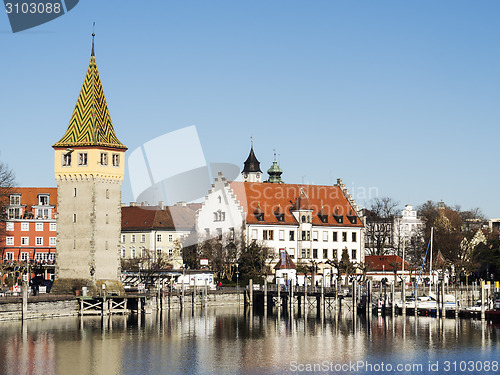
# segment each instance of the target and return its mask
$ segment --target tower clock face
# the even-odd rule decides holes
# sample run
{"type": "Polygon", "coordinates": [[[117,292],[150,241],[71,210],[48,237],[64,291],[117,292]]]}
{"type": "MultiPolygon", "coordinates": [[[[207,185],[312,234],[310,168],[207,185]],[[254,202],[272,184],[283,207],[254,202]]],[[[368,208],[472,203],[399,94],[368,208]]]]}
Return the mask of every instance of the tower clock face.
{"type": "Polygon", "coordinates": [[[259,172],[256,174],[257,179],[259,179],[261,175],[259,172]]]}
{"type": "Polygon", "coordinates": [[[248,177],[248,173],[244,173],[243,176],[245,179],[248,177]]]}

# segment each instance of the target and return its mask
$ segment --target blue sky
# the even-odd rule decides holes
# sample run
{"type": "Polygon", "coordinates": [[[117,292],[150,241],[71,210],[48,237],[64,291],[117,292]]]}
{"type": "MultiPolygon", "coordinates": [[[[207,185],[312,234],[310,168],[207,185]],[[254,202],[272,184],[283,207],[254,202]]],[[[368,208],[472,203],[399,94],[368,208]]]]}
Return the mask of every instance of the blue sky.
{"type": "MultiPolygon", "coordinates": [[[[428,200],[443,200],[450,205],[460,204],[464,210],[479,206],[488,217],[500,217],[499,176],[496,166],[499,135],[500,71],[500,1],[412,1],[263,1],[160,1],[138,2],[83,0],[66,15],[31,30],[12,34],[6,13],[0,16],[1,67],[0,120],[4,134],[0,139],[0,159],[13,168],[20,186],[54,186],[52,144],[59,140],[67,126],[88,65],[91,44],[92,22],[96,22],[95,56],[117,136],[131,150],[156,137],[185,126],[196,125],[207,161],[242,164],[249,152],[251,135],[262,168],[267,170],[273,159],[273,148],[277,148],[286,183],[330,184],[341,176],[361,205],[369,198],[367,189],[400,202],[418,205],[428,200]]],[[[127,176],[121,194],[124,203],[133,199],[127,176]]]]}

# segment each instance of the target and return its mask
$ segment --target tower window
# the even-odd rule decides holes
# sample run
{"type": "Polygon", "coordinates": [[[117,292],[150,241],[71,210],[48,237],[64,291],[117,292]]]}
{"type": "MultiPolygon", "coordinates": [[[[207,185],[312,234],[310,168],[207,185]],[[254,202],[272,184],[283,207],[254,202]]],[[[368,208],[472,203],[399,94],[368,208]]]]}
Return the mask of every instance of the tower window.
{"type": "Polygon", "coordinates": [[[71,166],[71,154],[69,153],[67,153],[62,155],[62,166],[71,166]]]}
{"type": "Polygon", "coordinates": [[[77,214],[75,214],[77,213],[73,214],[73,222],[76,223],[77,221],[77,214]]]}
{"type": "Polygon", "coordinates": [[[109,189],[106,189],[106,199],[109,199],[109,189]]]}
{"type": "Polygon", "coordinates": [[[87,166],[88,164],[88,155],[85,151],[85,153],[79,153],[78,156],[78,165],[81,166],[87,166]]]}
{"type": "Polygon", "coordinates": [[[112,162],[114,167],[118,167],[120,164],[120,155],[118,154],[113,154],[112,157],[112,162]]]}
{"type": "Polygon", "coordinates": [[[100,161],[101,165],[106,166],[108,165],[108,154],[106,153],[101,153],[100,156],[100,161]]]}
{"type": "Polygon", "coordinates": [[[73,190],[73,196],[76,197],[77,195],[77,190],[76,186],[73,190]]]}

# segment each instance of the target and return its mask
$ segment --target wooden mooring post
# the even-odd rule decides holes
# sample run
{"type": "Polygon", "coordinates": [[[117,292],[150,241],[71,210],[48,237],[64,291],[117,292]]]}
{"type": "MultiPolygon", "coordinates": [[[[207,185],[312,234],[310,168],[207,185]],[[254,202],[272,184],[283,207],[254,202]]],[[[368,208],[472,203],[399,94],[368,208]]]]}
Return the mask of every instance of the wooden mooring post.
{"type": "Polygon", "coordinates": [[[249,281],[249,305],[252,306],[253,306],[253,281],[251,278],[249,281]]]}
{"type": "Polygon", "coordinates": [[[406,314],[406,285],[404,275],[403,277],[402,290],[401,295],[402,293],[402,314],[405,318],[406,314]]]}
{"type": "Polygon", "coordinates": [[[357,281],[355,280],[353,280],[352,285],[352,299],[353,315],[356,315],[357,313],[357,302],[356,304],[357,298],[357,281]]]}
{"type": "Polygon", "coordinates": [[[268,301],[267,302],[268,296],[268,287],[267,278],[265,278],[264,281],[264,311],[268,310],[267,309],[267,305],[268,301]]]}
{"type": "Polygon", "coordinates": [[[306,315],[307,314],[308,306],[307,286],[307,280],[305,277],[304,282],[304,315],[306,315]]]}
{"type": "Polygon", "coordinates": [[[484,281],[483,284],[481,286],[481,320],[485,320],[486,303],[485,294],[485,288],[484,281]]]}
{"type": "Polygon", "coordinates": [[[395,314],[395,283],[391,284],[391,313],[393,317],[395,314]]]}
{"type": "Polygon", "coordinates": [[[23,279],[22,286],[22,318],[24,321],[27,317],[28,307],[28,282],[24,280],[23,279]]]}

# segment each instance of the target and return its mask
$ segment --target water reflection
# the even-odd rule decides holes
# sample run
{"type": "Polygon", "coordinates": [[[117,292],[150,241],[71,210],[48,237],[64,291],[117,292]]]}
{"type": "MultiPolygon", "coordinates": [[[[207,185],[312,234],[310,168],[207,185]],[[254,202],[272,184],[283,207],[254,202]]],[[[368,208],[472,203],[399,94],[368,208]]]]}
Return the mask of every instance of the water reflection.
{"type": "MultiPolygon", "coordinates": [[[[213,308],[193,311],[173,311],[143,316],[129,316],[66,318],[21,322],[0,322],[0,374],[180,374],[287,373],[299,368],[290,364],[342,364],[359,361],[374,363],[422,363],[422,370],[413,373],[432,373],[427,366],[439,360],[442,372],[444,361],[495,360],[500,334],[499,326],[474,321],[406,316],[408,317],[355,316],[349,311],[328,310],[318,315],[313,308],[305,314],[272,311],[260,314],[236,308],[213,308]]],[[[348,369],[345,373],[362,373],[365,371],[348,369]]]]}

